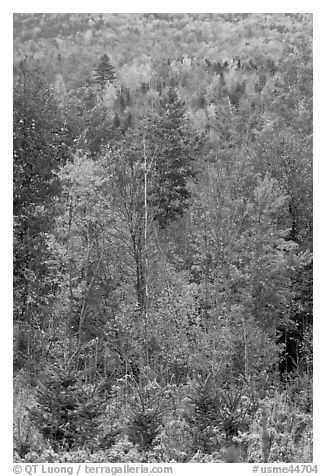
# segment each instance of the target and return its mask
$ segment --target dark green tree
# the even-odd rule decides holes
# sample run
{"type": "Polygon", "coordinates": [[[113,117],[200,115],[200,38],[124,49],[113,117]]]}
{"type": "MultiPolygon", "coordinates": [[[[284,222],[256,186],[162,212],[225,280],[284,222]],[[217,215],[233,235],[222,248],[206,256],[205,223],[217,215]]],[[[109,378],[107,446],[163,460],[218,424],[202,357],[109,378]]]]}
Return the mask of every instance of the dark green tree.
{"type": "Polygon", "coordinates": [[[100,85],[102,91],[103,91],[105,86],[109,83],[113,83],[116,78],[114,69],[110,62],[110,61],[109,57],[105,54],[100,58],[100,62],[96,68],[95,67],[94,76],[94,81],[98,84],[100,85]]]}
{"type": "Polygon", "coordinates": [[[104,413],[105,400],[99,396],[95,388],[88,392],[83,388],[77,377],[76,372],[70,369],[53,366],[48,369],[44,379],[39,384],[37,391],[37,403],[29,409],[30,418],[33,423],[55,450],[62,448],[69,449],[73,447],[94,443],[100,421],[100,416],[104,413]]]}
{"type": "Polygon", "coordinates": [[[48,262],[50,257],[46,242],[46,233],[51,229],[53,217],[53,202],[60,192],[60,184],[56,175],[59,165],[68,159],[68,150],[67,128],[62,118],[53,94],[48,86],[44,75],[38,66],[22,61],[19,66],[14,86],[13,137],[13,150],[14,154],[13,167],[14,182],[13,193],[14,233],[14,315],[17,326],[17,334],[19,347],[17,355],[28,357],[33,346],[38,342],[34,335],[34,330],[40,326],[44,316],[44,310],[49,304],[55,288],[54,282],[49,279],[50,271],[48,262]]]}
{"type": "Polygon", "coordinates": [[[191,142],[190,136],[185,127],[185,105],[179,98],[175,89],[170,88],[166,96],[162,99],[158,113],[153,125],[150,129],[153,152],[153,185],[150,200],[151,205],[155,207],[155,219],[163,229],[171,220],[183,215],[184,210],[187,208],[190,195],[188,184],[188,179],[193,176],[193,144],[191,142]]]}

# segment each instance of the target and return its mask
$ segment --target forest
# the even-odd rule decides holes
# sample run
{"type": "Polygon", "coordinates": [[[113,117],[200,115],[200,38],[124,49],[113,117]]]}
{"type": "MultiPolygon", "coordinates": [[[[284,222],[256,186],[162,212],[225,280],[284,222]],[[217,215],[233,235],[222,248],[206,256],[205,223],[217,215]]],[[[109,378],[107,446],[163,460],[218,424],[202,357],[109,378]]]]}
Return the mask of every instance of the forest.
{"type": "Polygon", "coordinates": [[[312,14],[208,13],[87,14],[83,13],[31,14],[13,14],[14,43],[13,76],[13,243],[13,331],[14,462],[24,462],[265,463],[284,462],[311,463],[313,459],[313,423],[312,175],[313,105],[312,14]]]}

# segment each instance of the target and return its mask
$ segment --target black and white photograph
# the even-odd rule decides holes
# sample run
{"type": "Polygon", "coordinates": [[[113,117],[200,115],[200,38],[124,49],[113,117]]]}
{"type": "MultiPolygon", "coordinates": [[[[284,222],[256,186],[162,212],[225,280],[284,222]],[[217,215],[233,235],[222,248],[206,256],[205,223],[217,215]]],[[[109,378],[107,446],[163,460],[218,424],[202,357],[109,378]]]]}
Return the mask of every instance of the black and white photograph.
{"type": "Polygon", "coordinates": [[[26,467],[59,474],[77,474],[78,463],[83,474],[150,472],[173,474],[174,463],[250,463],[247,475],[271,472],[282,462],[296,472],[317,474],[313,437],[313,13],[18,13],[13,13],[13,431],[12,450],[15,474],[27,474],[26,467]]]}

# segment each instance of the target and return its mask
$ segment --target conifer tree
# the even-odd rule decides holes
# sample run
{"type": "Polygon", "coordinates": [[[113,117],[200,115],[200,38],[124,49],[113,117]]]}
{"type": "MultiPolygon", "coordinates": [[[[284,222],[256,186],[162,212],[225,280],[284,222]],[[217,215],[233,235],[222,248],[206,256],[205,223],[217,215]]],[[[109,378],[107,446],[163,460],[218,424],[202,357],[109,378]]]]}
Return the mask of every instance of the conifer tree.
{"type": "Polygon", "coordinates": [[[64,447],[69,450],[71,447],[93,442],[97,436],[100,417],[104,413],[105,401],[103,398],[99,397],[98,392],[94,391],[87,392],[80,384],[75,372],[70,369],[55,366],[51,366],[47,371],[44,381],[40,382],[37,391],[37,401],[29,410],[30,419],[42,434],[51,444],[55,450],[64,447]]]}
{"type": "Polygon", "coordinates": [[[166,96],[162,100],[160,106],[159,115],[154,122],[152,133],[154,160],[154,174],[153,187],[151,195],[151,205],[156,208],[155,219],[163,229],[167,224],[178,216],[182,216],[184,211],[187,207],[187,203],[190,193],[187,184],[187,180],[193,175],[192,164],[192,155],[190,147],[190,136],[186,131],[184,125],[184,120],[185,108],[184,103],[179,99],[175,89],[170,88],[166,96]]]}
{"type": "Polygon", "coordinates": [[[109,81],[109,83],[113,83],[113,82],[116,78],[114,69],[110,63],[109,57],[105,54],[100,58],[100,62],[96,68],[94,72],[94,79],[96,83],[100,85],[102,91],[103,91],[105,86],[109,81]]]}
{"type": "MultiPolygon", "coordinates": [[[[68,132],[54,95],[49,88],[43,71],[35,64],[21,61],[14,86],[13,117],[13,172],[14,176],[13,199],[14,225],[14,315],[17,326],[19,354],[26,359],[39,340],[34,338],[36,330],[45,318],[43,312],[44,306],[51,302],[54,288],[49,279],[49,253],[46,243],[45,236],[51,226],[54,214],[53,202],[60,193],[60,184],[56,175],[60,163],[64,163],[69,158],[68,144],[69,140],[68,132]]],[[[15,365],[21,365],[20,358],[15,365]]]]}

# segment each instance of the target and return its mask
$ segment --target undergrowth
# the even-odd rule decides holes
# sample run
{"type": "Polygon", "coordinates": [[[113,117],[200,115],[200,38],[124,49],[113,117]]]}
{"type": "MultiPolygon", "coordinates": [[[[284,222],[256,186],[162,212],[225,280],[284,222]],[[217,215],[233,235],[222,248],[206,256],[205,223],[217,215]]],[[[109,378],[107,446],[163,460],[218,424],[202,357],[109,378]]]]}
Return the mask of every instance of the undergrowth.
{"type": "Polygon", "coordinates": [[[287,388],[269,389],[262,398],[249,385],[235,384],[222,389],[211,377],[193,379],[179,386],[159,379],[151,374],[145,375],[141,384],[129,376],[118,380],[105,399],[93,389],[78,381],[76,376],[72,377],[67,384],[67,375],[63,372],[52,373],[36,388],[29,387],[21,381],[15,382],[14,427],[14,461],[19,462],[109,462],[113,463],[136,462],[175,462],[179,463],[198,462],[269,462],[296,462],[307,463],[312,461],[312,414],[306,391],[295,392],[303,381],[287,382],[287,388]],[[58,391],[54,392],[53,381],[58,391]]]}

